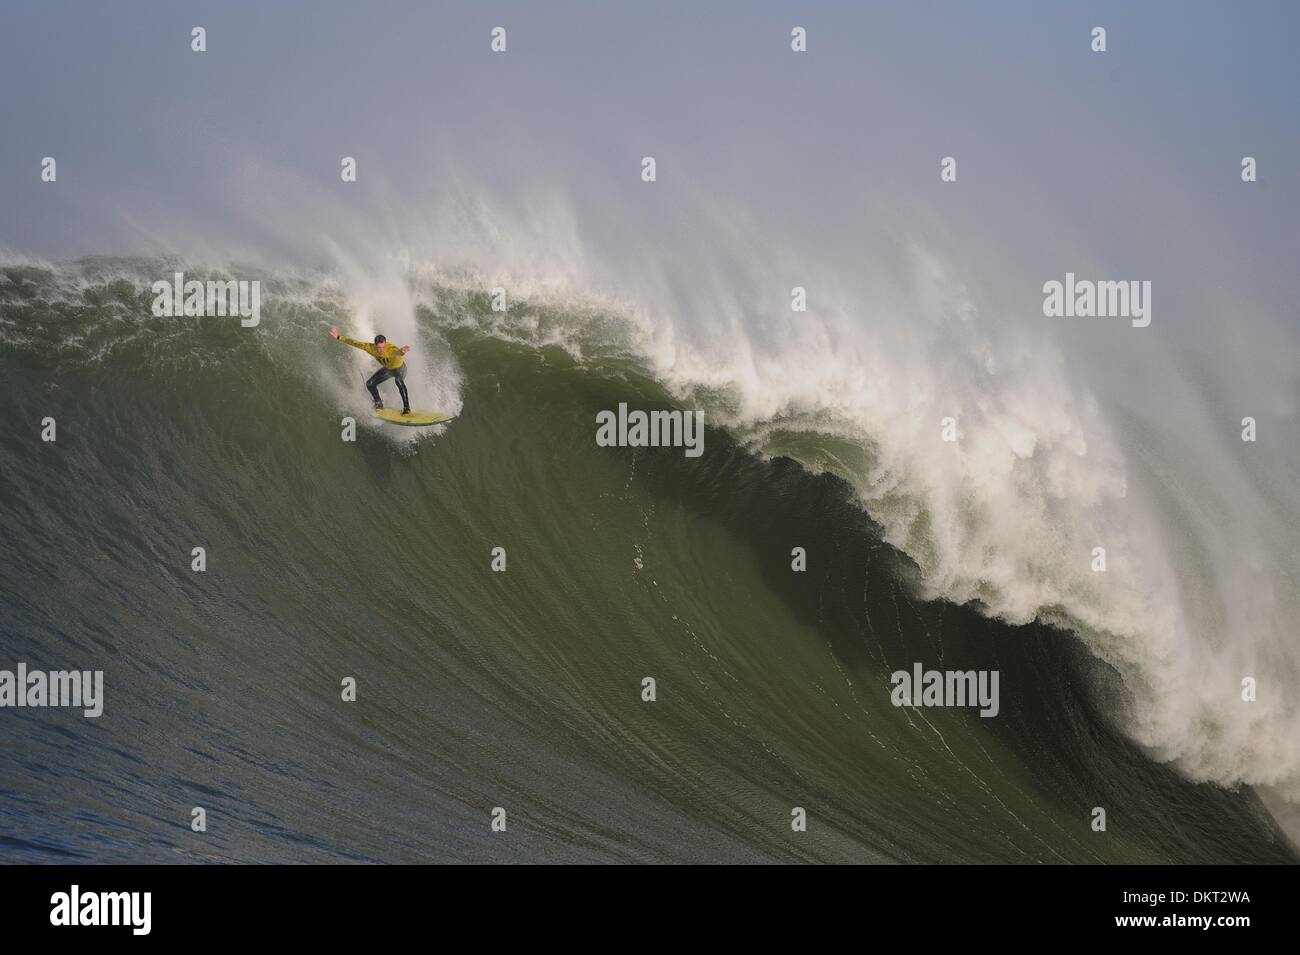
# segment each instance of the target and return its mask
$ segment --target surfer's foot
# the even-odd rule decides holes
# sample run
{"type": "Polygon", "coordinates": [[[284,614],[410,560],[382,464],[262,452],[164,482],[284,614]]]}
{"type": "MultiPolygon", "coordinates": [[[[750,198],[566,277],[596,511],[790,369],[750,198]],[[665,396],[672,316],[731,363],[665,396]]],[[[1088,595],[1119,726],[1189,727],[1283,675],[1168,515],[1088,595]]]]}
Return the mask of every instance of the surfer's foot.
{"type": "Polygon", "coordinates": [[[402,415],[411,415],[411,411],[408,407],[401,412],[402,415]]]}
{"type": "Polygon", "coordinates": [[[374,410],[383,410],[384,406],[382,402],[376,401],[374,404],[374,410]]]}

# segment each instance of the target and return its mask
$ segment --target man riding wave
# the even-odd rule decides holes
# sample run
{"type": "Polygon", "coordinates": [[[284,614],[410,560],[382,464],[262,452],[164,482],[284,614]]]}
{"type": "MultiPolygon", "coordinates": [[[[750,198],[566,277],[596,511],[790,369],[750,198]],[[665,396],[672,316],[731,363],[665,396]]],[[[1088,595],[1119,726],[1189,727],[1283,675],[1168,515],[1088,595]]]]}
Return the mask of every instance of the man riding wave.
{"type": "Polygon", "coordinates": [[[407,389],[404,381],[406,373],[405,356],[411,349],[410,345],[398,347],[388,342],[385,336],[381,334],[375,336],[373,344],[360,341],[341,335],[336,327],[331,327],[329,334],[336,340],[366,352],[379,361],[382,367],[366,381],[365,385],[371,396],[376,410],[384,409],[384,405],[378,391],[378,385],[391,378],[396,381],[403,403],[403,416],[411,413],[407,389]]]}

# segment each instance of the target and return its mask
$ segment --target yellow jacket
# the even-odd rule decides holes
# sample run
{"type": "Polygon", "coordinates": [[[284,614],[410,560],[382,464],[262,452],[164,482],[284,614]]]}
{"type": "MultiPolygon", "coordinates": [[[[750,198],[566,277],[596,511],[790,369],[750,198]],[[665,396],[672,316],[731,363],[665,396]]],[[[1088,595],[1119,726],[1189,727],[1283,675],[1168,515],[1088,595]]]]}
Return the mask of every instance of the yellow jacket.
{"type": "Polygon", "coordinates": [[[385,342],[382,347],[371,343],[363,342],[344,336],[339,336],[338,341],[364,351],[379,361],[384,368],[392,370],[401,367],[404,363],[405,359],[400,349],[391,342],[385,342]]]}

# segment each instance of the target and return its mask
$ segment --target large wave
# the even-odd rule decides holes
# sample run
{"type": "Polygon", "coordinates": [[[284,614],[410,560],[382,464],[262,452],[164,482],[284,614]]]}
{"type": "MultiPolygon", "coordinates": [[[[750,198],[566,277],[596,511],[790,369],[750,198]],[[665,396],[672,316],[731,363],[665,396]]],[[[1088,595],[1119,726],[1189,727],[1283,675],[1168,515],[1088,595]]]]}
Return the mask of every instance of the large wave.
{"type": "MultiPolygon", "coordinates": [[[[605,372],[626,362],[640,368],[752,449],[797,460],[813,472],[830,471],[850,482],[887,540],[917,562],[923,594],[965,604],[1010,623],[1047,622],[1075,632],[1121,678],[1123,694],[1110,698],[1112,718],[1159,759],[1173,762],[1192,779],[1231,787],[1247,782],[1285,800],[1300,798],[1300,711],[1296,705],[1297,653],[1287,627],[1296,618],[1295,487],[1244,455],[1265,454],[1236,440],[1235,421],[1164,415],[1158,407],[1127,405],[1123,396],[1096,394],[1053,342],[992,323],[935,261],[913,250],[908,281],[873,305],[843,297],[816,317],[760,310],[757,320],[718,322],[727,334],[703,335],[636,302],[570,288],[567,281],[390,263],[385,272],[372,269],[266,274],[278,303],[273,319],[247,339],[276,354],[328,402],[358,412],[366,407],[349,357],[314,348],[331,315],[350,328],[415,342],[422,359],[412,387],[424,403],[457,413],[462,407],[460,375],[441,338],[458,327],[537,349],[560,348],[580,365],[605,372]],[[495,283],[509,289],[510,308],[494,312],[488,291],[495,283]],[[1259,700],[1243,702],[1242,679],[1259,680],[1259,700]],[[956,422],[958,441],[941,439],[947,418],[956,422]],[[1105,547],[1106,571],[1095,570],[1095,547],[1105,547]]],[[[37,356],[55,339],[62,361],[75,354],[93,361],[137,335],[153,357],[164,354],[190,334],[185,326],[139,318],[145,289],[175,263],[96,259],[63,266],[10,260],[1,291],[6,304],[50,305],[2,320],[5,347],[37,356]]]]}
{"type": "MultiPolygon", "coordinates": [[[[1300,613],[1300,574],[1293,537],[1300,521],[1296,450],[1277,434],[1295,417],[1294,378],[1278,375],[1277,391],[1251,406],[1229,390],[1215,394],[1216,370],[1192,364],[1205,356],[1142,346],[1098,369],[1085,349],[1073,357],[1051,336],[982,314],[967,290],[932,258],[913,249],[903,284],[873,304],[842,293],[815,317],[732,302],[700,332],[673,314],[629,306],[626,297],[593,305],[577,289],[560,296],[570,324],[532,325],[537,315],[493,327],[496,333],[565,345],[579,358],[594,347],[588,320],[573,319],[574,301],[625,312],[635,333],[616,338],[677,395],[763,454],[787,456],[849,480],[888,541],[917,561],[925,594],[977,606],[1007,622],[1046,621],[1077,633],[1120,676],[1125,693],[1115,700],[1114,719],[1159,759],[1173,762],[1191,778],[1230,787],[1249,782],[1285,800],[1300,799],[1300,654],[1288,628],[1300,613]],[[1241,441],[1241,420],[1253,406],[1273,432],[1264,446],[1241,441]],[[956,422],[957,442],[941,440],[946,418],[956,422]],[[1245,680],[1258,684],[1258,698],[1247,699],[1245,680]],[[1105,549],[1104,572],[1097,568],[1098,547],[1105,549]]],[[[437,303],[438,279],[423,277],[424,302],[437,303]]],[[[1220,381],[1239,372],[1219,366],[1220,381]]]]}

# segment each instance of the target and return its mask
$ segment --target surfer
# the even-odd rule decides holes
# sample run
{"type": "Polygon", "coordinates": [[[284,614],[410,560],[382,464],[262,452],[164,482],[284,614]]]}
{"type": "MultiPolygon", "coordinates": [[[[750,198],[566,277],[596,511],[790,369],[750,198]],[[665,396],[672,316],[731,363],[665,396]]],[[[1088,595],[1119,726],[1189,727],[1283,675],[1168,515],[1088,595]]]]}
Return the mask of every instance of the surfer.
{"type": "Polygon", "coordinates": [[[396,381],[403,403],[402,415],[410,415],[411,411],[407,389],[404,382],[406,372],[404,355],[410,351],[411,345],[398,347],[388,342],[385,336],[381,334],[375,336],[373,344],[359,341],[339,334],[337,327],[331,327],[329,333],[336,340],[366,352],[379,361],[382,367],[366,381],[366,386],[372,397],[375,409],[380,411],[384,406],[378,391],[378,385],[391,378],[396,381]]]}

